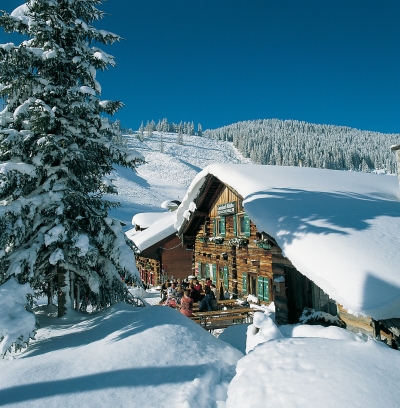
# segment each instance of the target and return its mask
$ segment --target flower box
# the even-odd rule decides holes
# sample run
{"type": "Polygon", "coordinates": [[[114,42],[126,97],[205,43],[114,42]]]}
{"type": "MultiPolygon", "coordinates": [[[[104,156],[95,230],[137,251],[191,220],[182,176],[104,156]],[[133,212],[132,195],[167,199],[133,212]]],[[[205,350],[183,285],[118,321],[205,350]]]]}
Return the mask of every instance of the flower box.
{"type": "Polygon", "coordinates": [[[262,249],[267,250],[271,249],[271,246],[267,241],[263,240],[255,240],[254,242],[258,248],[262,249]]]}
{"type": "Polygon", "coordinates": [[[232,238],[229,242],[230,245],[233,245],[239,247],[243,247],[247,245],[248,245],[249,240],[246,238],[238,237],[236,238],[232,238]]]}
{"type": "Polygon", "coordinates": [[[214,237],[210,237],[209,240],[209,241],[217,245],[222,245],[224,241],[224,237],[218,236],[214,237]]]}

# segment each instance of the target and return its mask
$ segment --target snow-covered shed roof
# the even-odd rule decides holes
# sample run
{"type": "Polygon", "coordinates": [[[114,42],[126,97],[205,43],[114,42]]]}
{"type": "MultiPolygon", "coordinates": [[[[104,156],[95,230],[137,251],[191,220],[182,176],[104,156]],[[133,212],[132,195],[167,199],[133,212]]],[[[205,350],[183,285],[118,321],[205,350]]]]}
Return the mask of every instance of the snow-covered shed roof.
{"type": "Polygon", "coordinates": [[[137,225],[141,228],[143,229],[148,228],[155,223],[159,221],[164,219],[167,212],[147,212],[145,213],[139,213],[133,216],[132,219],[132,225],[137,225]]]}
{"type": "Polygon", "coordinates": [[[176,213],[175,227],[179,230],[185,220],[195,208],[194,202],[208,174],[212,174],[225,184],[237,191],[242,197],[245,210],[260,231],[264,231],[274,237],[286,256],[300,272],[313,281],[331,297],[352,312],[371,316],[376,319],[400,317],[400,200],[397,180],[394,176],[297,167],[230,164],[214,164],[207,167],[195,177],[176,213]]]}
{"type": "Polygon", "coordinates": [[[139,219],[138,223],[142,228],[142,224],[139,224],[139,221],[147,221],[147,225],[151,225],[146,229],[139,232],[134,229],[129,230],[125,233],[128,238],[133,241],[140,251],[143,251],[177,232],[174,227],[175,213],[171,212],[160,212],[160,213],[140,213],[133,217],[133,219],[139,219]],[[153,215],[153,218],[149,218],[151,214],[153,215]],[[139,218],[143,215],[143,219],[139,218]]]}

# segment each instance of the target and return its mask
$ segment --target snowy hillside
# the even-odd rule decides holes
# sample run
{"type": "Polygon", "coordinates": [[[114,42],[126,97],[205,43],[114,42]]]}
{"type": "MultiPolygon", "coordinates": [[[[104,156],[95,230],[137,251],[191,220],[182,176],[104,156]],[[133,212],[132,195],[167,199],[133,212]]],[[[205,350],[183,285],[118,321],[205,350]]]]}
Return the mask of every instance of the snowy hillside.
{"type": "Polygon", "coordinates": [[[182,135],[182,144],[177,144],[177,134],[154,132],[152,136],[146,136],[143,142],[138,139],[136,135],[124,135],[128,147],[136,150],[144,156],[146,163],[141,165],[137,168],[137,174],[128,169],[119,167],[113,174],[114,182],[118,189],[118,196],[109,196],[108,198],[114,201],[119,201],[123,207],[113,211],[112,215],[129,226],[133,215],[139,212],[147,212],[160,211],[160,205],[163,201],[171,199],[182,200],[190,184],[197,173],[210,164],[215,163],[251,163],[250,159],[246,159],[234,148],[232,143],[195,136],[182,135]]]}
{"type": "Polygon", "coordinates": [[[266,119],[240,122],[212,130],[208,130],[203,133],[205,137],[218,140],[232,141],[235,147],[247,157],[251,158],[254,163],[261,164],[310,167],[369,172],[380,172],[395,173],[395,158],[390,149],[391,145],[400,143],[400,134],[385,134],[377,132],[365,131],[342,126],[322,125],[291,120],[266,119]]]}

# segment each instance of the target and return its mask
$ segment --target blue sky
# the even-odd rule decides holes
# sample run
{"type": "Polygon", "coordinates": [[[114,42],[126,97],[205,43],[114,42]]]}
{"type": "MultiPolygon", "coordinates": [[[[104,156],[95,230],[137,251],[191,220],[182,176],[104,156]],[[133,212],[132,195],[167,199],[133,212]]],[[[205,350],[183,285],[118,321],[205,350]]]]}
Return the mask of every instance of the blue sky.
{"type": "MultiPolygon", "coordinates": [[[[116,57],[118,66],[98,76],[103,89],[102,99],[120,99],[127,105],[118,115],[124,126],[137,129],[142,121],[166,117],[171,121],[193,121],[202,124],[203,129],[214,128],[245,120],[274,118],[350,126],[365,130],[400,133],[400,2],[395,0],[185,0],[109,0],[99,8],[111,14],[95,26],[117,33],[126,40],[104,49],[116,57]]],[[[1,7],[9,11],[22,2],[7,0],[1,7]]],[[[0,33],[0,44],[11,40],[0,33]]]]}

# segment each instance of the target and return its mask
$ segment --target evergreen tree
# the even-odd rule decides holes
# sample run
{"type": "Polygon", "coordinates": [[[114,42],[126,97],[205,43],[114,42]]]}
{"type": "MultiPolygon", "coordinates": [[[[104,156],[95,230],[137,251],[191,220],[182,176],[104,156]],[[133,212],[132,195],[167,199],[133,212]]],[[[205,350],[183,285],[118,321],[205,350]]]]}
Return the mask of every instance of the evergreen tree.
{"type": "Polygon", "coordinates": [[[117,205],[104,199],[103,195],[117,192],[108,177],[115,164],[133,168],[141,160],[140,155],[114,144],[115,127],[103,125],[100,114],[113,115],[123,104],[118,101],[103,101],[99,99],[101,88],[96,78],[96,71],[115,65],[114,58],[93,44],[111,44],[120,39],[117,35],[92,27],[91,23],[101,19],[104,13],[95,7],[102,0],[30,0],[11,14],[0,11],[0,24],[6,32],[17,32],[27,35],[30,39],[18,45],[11,43],[0,45],[0,96],[7,103],[0,115],[0,270],[0,286],[14,277],[21,285],[27,283],[38,293],[49,284],[54,284],[59,296],[59,316],[72,307],[74,294],[84,291],[90,294],[100,307],[112,303],[115,292],[122,292],[121,275],[137,275],[134,255],[127,243],[119,223],[108,216],[108,211],[117,205]],[[70,290],[71,280],[77,290],[70,290]]]}
{"type": "Polygon", "coordinates": [[[153,134],[153,124],[148,121],[147,121],[145,129],[147,132],[147,137],[151,137],[153,134]]]}
{"type": "Polygon", "coordinates": [[[160,133],[159,138],[159,149],[161,153],[164,153],[165,149],[165,147],[164,138],[162,133],[160,133]]]}
{"type": "Polygon", "coordinates": [[[144,128],[143,121],[142,121],[138,131],[138,139],[143,142],[144,140],[144,128]]]}
{"type": "Polygon", "coordinates": [[[183,145],[183,137],[182,133],[178,132],[176,140],[176,143],[179,145],[183,145]]]}

